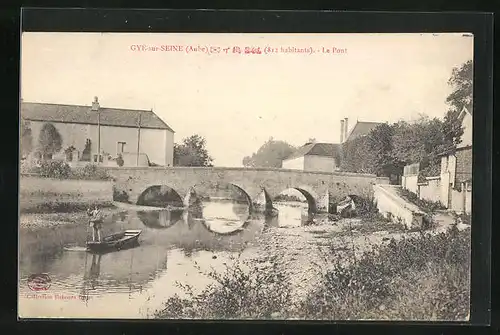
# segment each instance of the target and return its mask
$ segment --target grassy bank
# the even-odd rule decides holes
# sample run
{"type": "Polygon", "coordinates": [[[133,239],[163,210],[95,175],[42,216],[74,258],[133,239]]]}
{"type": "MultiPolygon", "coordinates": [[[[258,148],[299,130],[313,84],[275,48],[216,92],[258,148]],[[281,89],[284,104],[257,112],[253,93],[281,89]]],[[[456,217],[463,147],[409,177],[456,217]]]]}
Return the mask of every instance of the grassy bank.
{"type": "Polygon", "coordinates": [[[290,284],[290,275],[281,265],[279,254],[252,261],[237,261],[222,273],[207,273],[216,282],[200,293],[195,293],[188,287],[184,287],[186,296],[175,296],[166,301],[164,307],[155,313],[155,318],[202,318],[247,319],[251,318],[276,319],[284,318],[345,320],[350,319],[421,320],[463,320],[468,316],[469,299],[470,229],[458,231],[454,225],[448,232],[435,235],[425,233],[377,246],[359,258],[353,258],[346,262],[336,253],[326,255],[330,263],[321,276],[320,284],[296,302],[292,303],[293,291],[290,284]]]}
{"type": "Polygon", "coordinates": [[[27,213],[73,212],[86,209],[89,205],[94,204],[103,207],[108,207],[112,206],[113,197],[112,182],[108,181],[84,180],[70,180],[29,176],[21,176],[20,181],[20,213],[27,213]]]}

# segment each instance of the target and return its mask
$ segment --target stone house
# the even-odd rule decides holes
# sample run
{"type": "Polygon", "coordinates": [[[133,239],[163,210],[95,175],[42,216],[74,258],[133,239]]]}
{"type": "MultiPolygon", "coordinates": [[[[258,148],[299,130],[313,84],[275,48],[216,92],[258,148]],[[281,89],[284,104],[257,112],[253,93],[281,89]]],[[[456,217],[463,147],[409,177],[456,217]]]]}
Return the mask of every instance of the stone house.
{"type": "Polygon", "coordinates": [[[116,108],[101,107],[96,96],[91,106],[27,102],[21,101],[20,117],[31,130],[33,145],[36,149],[41,128],[46,124],[52,124],[62,137],[62,149],[53,158],[63,158],[75,165],[91,162],[105,165],[110,164],[116,166],[116,162],[108,162],[116,159],[119,155],[123,158],[124,166],[147,166],[153,164],[164,166],[173,166],[174,131],[159,117],[151,110],[136,110],[116,108]]]}
{"type": "Polygon", "coordinates": [[[340,145],[332,143],[307,143],[282,161],[282,166],[284,169],[288,169],[308,171],[325,172],[330,172],[337,171],[340,166],[340,145]]]}

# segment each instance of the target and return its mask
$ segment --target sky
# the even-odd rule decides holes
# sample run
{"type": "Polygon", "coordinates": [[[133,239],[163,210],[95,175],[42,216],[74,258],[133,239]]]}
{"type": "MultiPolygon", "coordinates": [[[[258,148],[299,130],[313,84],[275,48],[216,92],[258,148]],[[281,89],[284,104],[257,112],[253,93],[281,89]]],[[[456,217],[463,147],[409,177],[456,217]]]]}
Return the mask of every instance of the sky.
{"type": "Polygon", "coordinates": [[[243,157],[257,151],[261,145],[271,137],[299,147],[313,137],[319,142],[339,143],[340,139],[340,119],[349,118],[349,129],[358,121],[392,122],[415,119],[420,113],[442,118],[448,109],[445,100],[451,90],[448,81],[453,68],[473,58],[473,37],[456,34],[212,34],[106,33],[23,33],[21,48],[21,98],[25,101],[85,105],[90,105],[96,95],[102,107],[154,110],[175,132],[176,143],[196,133],[206,138],[208,152],[214,159],[214,166],[241,167],[243,157]],[[247,46],[276,51],[260,54],[232,53],[234,46],[243,48],[247,46]],[[284,52],[289,48],[310,49],[315,53],[284,52]],[[160,48],[172,45],[182,50],[164,51],[160,48]],[[196,47],[212,48],[214,52],[194,51],[196,47]],[[136,44],[148,50],[138,52],[136,44]]]}

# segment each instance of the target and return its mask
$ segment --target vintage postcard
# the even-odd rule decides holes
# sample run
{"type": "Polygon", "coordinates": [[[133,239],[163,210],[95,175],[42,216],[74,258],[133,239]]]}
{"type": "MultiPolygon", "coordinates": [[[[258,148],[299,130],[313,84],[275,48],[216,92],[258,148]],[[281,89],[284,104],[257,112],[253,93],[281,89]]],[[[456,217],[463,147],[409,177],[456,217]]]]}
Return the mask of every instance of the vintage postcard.
{"type": "Polygon", "coordinates": [[[56,33],[27,32],[22,34],[20,126],[19,318],[240,319],[462,321],[469,320],[471,247],[473,37],[472,33],[342,34],[56,33]]]}

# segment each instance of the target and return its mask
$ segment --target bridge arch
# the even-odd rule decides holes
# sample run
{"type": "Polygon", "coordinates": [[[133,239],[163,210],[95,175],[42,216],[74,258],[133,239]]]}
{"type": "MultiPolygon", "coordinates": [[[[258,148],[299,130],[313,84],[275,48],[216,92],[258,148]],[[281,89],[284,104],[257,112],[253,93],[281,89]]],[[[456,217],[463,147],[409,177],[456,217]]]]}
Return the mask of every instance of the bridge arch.
{"type": "Polygon", "coordinates": [[[176,207],[183,207],[183,199],[176,190],[171,187],[167,185],[162,184],[148,185],[139,195],[135,204],[144,206],[167,207],[168,204],[172,204],[176,207]]]}
{"type": "Polygon", "coordinates": [[[316,201],[317,198],[318,200],[318,196],[310,187],[304,186],[293,186],[285,189],[280,192],[279,194],[283,194],[284,191],[293,189],[301,193],[306,199],[308,206],[308,213],[316,213],[318,209],[316,201]]]}
{"type": "MultiPolygon", "coordinates": [[[[188,207],[194,204],[198,204],[200,203],[202,199],[196,190],[198,186],[203,187],[203,185],[194,184],[189,188],[185,197],[183,200],[184,206],[188,207]]],[[[231,186],[238,190],[244,198],[251,210],[252,205],[252,201],[251,197],[247,191],[243,187],[238,184],[230,182],[228,182],[227,185],[231,186]]]]}
{"type": "Polygon", "coordinates": [[[251,197],[247,191],[241,186],[235,183],[231,182],[228,183],[228,184],[234,187],[242,193],[242,194],[245,198],[251,210],[252,205],[252,201],[251,197]]]}

